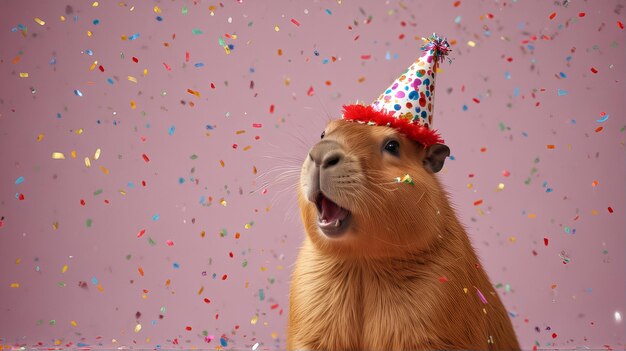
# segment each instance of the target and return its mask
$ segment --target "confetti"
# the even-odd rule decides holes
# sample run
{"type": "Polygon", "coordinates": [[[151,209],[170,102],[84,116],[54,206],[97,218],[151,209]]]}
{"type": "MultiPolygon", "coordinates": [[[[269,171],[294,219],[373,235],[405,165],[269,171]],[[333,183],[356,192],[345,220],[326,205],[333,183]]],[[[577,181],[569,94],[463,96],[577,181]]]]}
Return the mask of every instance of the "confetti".
{"type": "Polygon", "coordinates": [[[63,153],[59,152],[53,152],[52,154],[52,158],[55,159],[65,159],[65,157],[63,153]]]}

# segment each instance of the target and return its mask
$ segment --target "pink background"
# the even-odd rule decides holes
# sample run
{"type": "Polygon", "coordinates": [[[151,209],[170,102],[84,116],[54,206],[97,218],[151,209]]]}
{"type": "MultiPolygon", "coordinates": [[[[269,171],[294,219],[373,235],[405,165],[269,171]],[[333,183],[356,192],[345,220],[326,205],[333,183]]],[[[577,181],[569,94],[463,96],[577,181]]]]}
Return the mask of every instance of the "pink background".
{"type": "Polygon", "coordinates": [[[106,1],[22,1],[4,4],[0,17],[0,345],[172,348],[284,348],[290,274],[303,234],[293,192],[298,166],[328,120],[339,116],[341,104],[375,99],[419,54],[420,37],[436,32],[454,41],[451,65],[444,64],[438,77],[434,122],[453,151],[440,175],[496,288],[510,313],[523,348],[625,347],[625,324],[615,315],[626,313],[625,159],[624,154],[626,55],[624,1],[571,1],[567,7],[556,1],[447,1],[305,2],[227,1],[184,2],[106,1]],[[234,46],[227,55],[219,40],[234,46]],[[65,159],[52,159],[52,152],[63,152],[65,159]]]}

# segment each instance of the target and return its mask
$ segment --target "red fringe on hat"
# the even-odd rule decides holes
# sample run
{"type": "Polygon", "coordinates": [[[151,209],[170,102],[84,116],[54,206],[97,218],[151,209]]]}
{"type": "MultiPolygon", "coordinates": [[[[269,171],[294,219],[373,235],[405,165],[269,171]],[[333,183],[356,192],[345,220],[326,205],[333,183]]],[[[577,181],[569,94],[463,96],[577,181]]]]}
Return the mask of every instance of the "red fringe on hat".
{"type": "Polygon", "coordinates": [[[343,106],[344,112],[343,119],[349,121],[359,121],[364,123],[368,123],[372,122],[379,126],[389,126],[397,130],[413,140],[417,141],[425,147],[440,143],[443,145],[444,141],[437,132],[421,125],[412,123],[409,120],[396,118],[392,114],[375,110],[372,106],[368,106],[357,104],[343,106]]]}

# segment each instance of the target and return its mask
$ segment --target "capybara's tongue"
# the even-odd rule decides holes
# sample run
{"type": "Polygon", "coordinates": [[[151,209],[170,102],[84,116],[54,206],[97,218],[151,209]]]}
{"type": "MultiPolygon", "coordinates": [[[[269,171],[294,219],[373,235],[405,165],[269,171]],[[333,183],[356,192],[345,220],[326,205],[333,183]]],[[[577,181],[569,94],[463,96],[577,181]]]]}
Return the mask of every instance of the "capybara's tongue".
{"type": "Polygon", "coordinates": [[[337,219],[341,220],[345,218],[346,211],[330,200],[324,196],[321,202],[321,216],[320,216],[323,221],[329,222],[333,222],[337,220],[337,219]]]}

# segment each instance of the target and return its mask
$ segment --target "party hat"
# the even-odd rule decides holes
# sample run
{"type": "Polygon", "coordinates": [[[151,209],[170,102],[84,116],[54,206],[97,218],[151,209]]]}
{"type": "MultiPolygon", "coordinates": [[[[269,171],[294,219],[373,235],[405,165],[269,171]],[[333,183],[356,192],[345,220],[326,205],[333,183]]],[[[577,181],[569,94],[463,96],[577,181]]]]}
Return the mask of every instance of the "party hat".
{"type": "Polygon", "coordinates": [[[435,85],[435,75],[439,62],[443,62],[450,50],[449,45],[446,38],[442,38],[433,33],[432,37],[424,38],[425,43],[422,47],[422,55],[369,106],[357,104],[344,106],[343,119],[372,125],[389,126],[398,130],[426,147],[435,144],[444,142],[436,131],[432,129],[433,108],[435,85]]]}

